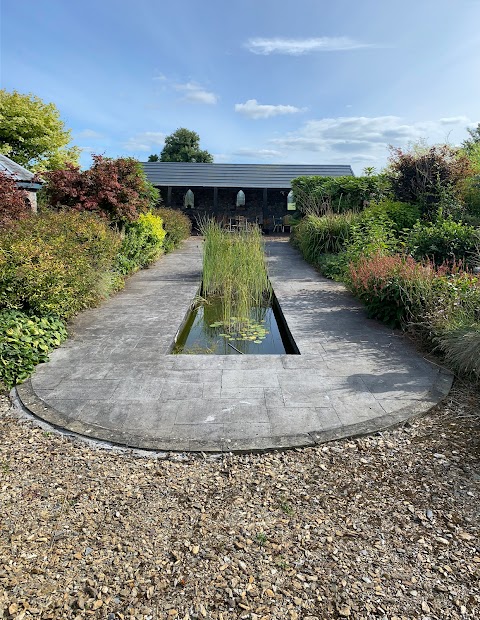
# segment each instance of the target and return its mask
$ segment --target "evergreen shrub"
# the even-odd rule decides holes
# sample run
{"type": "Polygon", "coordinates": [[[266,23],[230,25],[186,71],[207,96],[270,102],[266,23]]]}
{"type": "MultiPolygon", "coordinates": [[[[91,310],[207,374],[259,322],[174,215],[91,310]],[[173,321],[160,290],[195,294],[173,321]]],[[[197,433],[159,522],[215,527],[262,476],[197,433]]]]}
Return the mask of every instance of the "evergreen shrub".
{"type": "Polygon", "coordinates": [[[454,221],[453,219],[440,217],[437,221],[428,223],[417,223],[413,228],[407,242],[408,249],[414,258],[418,260],[430,258],[437,266],[445,262],[450,263],[461,260],[468,266],[473,263],[480,244],[480,231],[473,226],[454,221]]]}
{"type": "Polygon", "coordinates": [[[42,316],[53,314],[63,318],[69,318],[79,311],[96,304],[115,287],[116,282],[112,267],[121,242],[120,235],[109,228],[107,224],[92,214],[75,212],[43,213],[17,223],[0,236],[0,309],[14,309],[42,316]]]}
{"type": "Polygon", "coordinates": [[[164,241],[164,249],[166,253],[173,251],[181,242],[190,236],[192,228],[192,224],[189,218],[183,213],[173,209],[161,207],[155,210],[155,213],[159,215],[163,220],[163,224],[166,234],[164,241]]]}

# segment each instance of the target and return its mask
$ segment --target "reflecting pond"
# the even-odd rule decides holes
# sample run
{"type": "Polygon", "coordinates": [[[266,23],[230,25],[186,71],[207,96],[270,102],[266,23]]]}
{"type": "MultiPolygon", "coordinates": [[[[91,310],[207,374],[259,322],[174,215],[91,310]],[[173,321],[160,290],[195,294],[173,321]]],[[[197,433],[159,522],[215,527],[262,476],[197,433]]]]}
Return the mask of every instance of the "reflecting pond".
{"type": "Polygon", "coordinates": [[[218,355],[267,354],[297,354],[298,350],[289,332],[277,301],[274,297],[264,301],[262,305],[251,308],[248,316],[238,317],[234,315],[225,320],[224,308],[220,297],[212,297],[208,299],[202,299],[196,303],[188,315],[184,324],[177,336],[172,350],[173,354],[214,354],[218,355]]]}

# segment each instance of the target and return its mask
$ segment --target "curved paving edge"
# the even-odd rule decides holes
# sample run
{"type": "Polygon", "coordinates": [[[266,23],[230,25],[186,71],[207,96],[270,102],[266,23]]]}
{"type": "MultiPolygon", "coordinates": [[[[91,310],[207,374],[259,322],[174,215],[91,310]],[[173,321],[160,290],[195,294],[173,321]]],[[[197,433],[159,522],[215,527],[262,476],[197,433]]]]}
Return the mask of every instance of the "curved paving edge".
{"type": "Polygon", "coordinates": [[[370,434],[392,428],[427,412],[447,396],[453,383],[453,374],[445,368],[438,368],[438,374],[426,398],[421,401],[412,401],[407,405],[393,413],[336,428],[324,429],[291,435],[267,436],[252,436],[234,440],[224,440],[220,445],[217,439],[213,441],[195,439],[173,438],[165,439],[116,430],[115,432],[97,424],[87,424],[81,420],[66,416],[49,405],[36,395],[30,379],[12,390],[12,394],[17,397],[20,404],[28,413],[60,430],[65,430],[90,440],[94,439],[123,447],[162,452],[250,452],[309,447],[335,440],[370,434]]]}
{"type": "Polygon", "coordinates": [[[363,307],[340,284],[322,278],[287,242],[274,239],[267,242],[270,278],[279,304],[301,355],[173,355],[169,353],[174,338],[197,291],[201,276],[201,238],[190,238],[181,249],[160,259],[152,268],[137,273],[128,280],[125,289],[97,308],[81,313],[73,323],[73,335],[50,355],[50,362],[38,366],[31,378],[12,393],[26,411],[52,426],[83,437],[125,447],[166,452],[245,452],[311,446],[330,440],[380,431],[427,411],[448,393],[454,377],[447,371],[423,359],[400,333],[366,317],[363,307]]]}

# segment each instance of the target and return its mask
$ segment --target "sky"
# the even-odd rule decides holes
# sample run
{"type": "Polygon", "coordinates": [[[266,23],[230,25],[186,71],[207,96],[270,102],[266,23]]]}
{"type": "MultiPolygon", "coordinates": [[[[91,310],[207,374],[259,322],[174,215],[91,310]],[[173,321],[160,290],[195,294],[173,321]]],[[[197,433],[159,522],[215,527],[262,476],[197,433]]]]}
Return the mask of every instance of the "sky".
{"type": "Polygon", "coordinates": [[[56,105],[67,128],[72,130],[72,143],[82,148],[81,165],[89,167],[92,152],[112,157],[131,156],[145,162],[150,154],[162,152],[164,138],[182,126],[199,133],[201,148],[209,150],[217,163],[351,164],[357,175],[367,166],[379,170],[388,162],[389,146],[407,147],[415,142],[460,144],[480,121],[480,0],[208,0],[0,0],[0,84],[3,89],[33,94],[56,105]]]}

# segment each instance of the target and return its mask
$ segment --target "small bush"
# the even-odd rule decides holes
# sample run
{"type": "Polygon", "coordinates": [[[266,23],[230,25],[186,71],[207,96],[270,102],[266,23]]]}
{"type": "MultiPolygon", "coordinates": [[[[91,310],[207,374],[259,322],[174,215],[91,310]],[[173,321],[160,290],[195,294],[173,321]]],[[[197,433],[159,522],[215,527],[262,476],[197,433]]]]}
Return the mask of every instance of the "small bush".
{"type": "Polygon", "coordinates": [[[64,322],[56,317],[51,316],[39,317],[31,317],[19,311],[2,311],[0,315],[0,381],[8,389],[23,381],[30,375],[37,364],[48,360],[48,355],[50,351],[61,344],[68,337],[64,322]]]}
{"type": "Polygon", "coordinates": [[[148,266],[158,258],[163,252],[163,243],[166,234],[162,224],[162,218],[150,212],[145,214],[141,214],[137,221],[127,224],[123,241],[116,259],[115,268],[121,275],[126,275],[140,268],[148,266]]]}
{"type": "Polygon", "coordinates": [[[330,254],[328,253],[320,255],[316,264],[322,275],[330,279],[340,282],[344,281],[348,271],[349,263],[347,252],[341,252],[337,254],[330,254]]]}
{"type": "Polygon", "coordinates": [[[167,208],[160,208],[155,210],[155,214],[159,215],[163,219],[163,224],[166,234],[164,241],[164,249],[166,253],[173,251],[181,242],[190,236],[192,228],[192,224],[189,218],[182,212],[167,208]]]}
{"type": "Polygon", "coordinates": [[[464,326],[444,332],[436,339],[439,349],[444,353],[446,362],[456,371],[463,374],[473,375],[480,380],[480,323],[476,323],[468,326],[464,326]]]}
{"type": "Polygon", "coordinates": [[[17,223],[0,237],[0,309],[16,309],[42,316],[52,314],[68,319],[80,310],[93,305],[110,292],[116,283],[111,269],[121,241],[120,236],[95,216],[87,213],[62,212],[44,214],[17,223]]]}
{"type": "Polygon", "coordinates": [[[364,304],[370,317],[378,319],[393,327],[399,327],[403,325],[409,320],[422,316],[424,309],[430,302],[436,274],[432,267],[419,264],[410,257],[406,257],[398,254],[391,256],[378,254],[368,257],[361,257],[356,264],[351,264],[349,270],[349,286],[352,291],[364,304]]]}
{"type": "Polygon", "coordinates": [[[361,214],[360,219],[352,225],[350,232],[350,237],[349,242],[346,247],[349,262],[355,263],[358,261],[371,256],[386,255],[390,255],[396,252],[399,246],[400,239],[394,230],[392,223],[385,214],[372,214],[367,211],[361,214]]]}
{"type": "Polygon", "coordinates": [[[292,231],[292,243],[300,249],[304,258],[309,262],[314,264],[318,261],[321,254],[326,253],[339,253],[344,249],[350,237],[350,232],[353,224],[358,220],[358,216],[352,213],[340,214],[329,213],[322,216],[312,215],[308,215],[301,220],[299,224],[294,227],[292,231]]]}
{"type": "Polygon", "coordinates": [[[474,260],[475,254],[480,244],[480,233],[475,227],[456,222],[449,218],[445,219],[440,218],[435,222],[427,224],[417,223],[410,234],[407,244],[412,256],[418,260],[429,258],[437,265],[446,262],[450,263],[461,260],[467,265],[471,265],[474,260]]]}
{"type": "Polygon", "coordinates": [[[418,206],[403,202],[385,199],[378,202],[373,203],[366,208],[364,212],[364,216],[379,217],[385,216],[392,224],[393,229],[398,233],[411,229],[420,218],[420,211],[418,206]]]}

